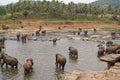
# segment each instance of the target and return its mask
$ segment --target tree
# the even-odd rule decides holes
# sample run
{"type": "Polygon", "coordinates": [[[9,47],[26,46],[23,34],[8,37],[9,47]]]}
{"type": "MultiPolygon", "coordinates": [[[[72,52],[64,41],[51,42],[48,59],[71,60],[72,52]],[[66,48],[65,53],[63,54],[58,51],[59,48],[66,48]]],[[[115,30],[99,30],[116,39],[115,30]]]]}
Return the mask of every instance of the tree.
{"type": "Polygon", "coordinates": [[[5,15],[6,13],[6,11],[4,7],[0,6],[0,15],[5,15]]]}
{"type": "Polygon", "coordinates": [[[26,19],[29,13],[26,9],[23,13],[23,15],[26,19]]]}

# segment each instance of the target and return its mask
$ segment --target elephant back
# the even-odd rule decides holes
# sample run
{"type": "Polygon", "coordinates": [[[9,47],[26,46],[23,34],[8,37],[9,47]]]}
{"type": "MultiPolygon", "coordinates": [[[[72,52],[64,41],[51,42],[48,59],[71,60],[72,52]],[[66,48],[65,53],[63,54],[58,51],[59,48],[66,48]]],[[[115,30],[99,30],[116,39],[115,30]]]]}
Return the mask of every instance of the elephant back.
{"type": "Polygon", "coordinates": [[[65,56],[64,56],[60,54],[56,54],[56,61],[61,64],[65,64],[66,63],[66,59],[65,56]]]}
{"type": "Polygon", "coordinates": [[[77,54],[78,53],[77,49],[76,49],[73,47],[69,47],[69,49],[70,53],[74,53],[77,54]]]}
{"type": "Polygon", "coordinates": [[[5,54],[4,53],[3,60],[7,63],[13,65],[18,63],[18,62],[17,58],[11,57],[13,56],[9,56],[5,54]]]}

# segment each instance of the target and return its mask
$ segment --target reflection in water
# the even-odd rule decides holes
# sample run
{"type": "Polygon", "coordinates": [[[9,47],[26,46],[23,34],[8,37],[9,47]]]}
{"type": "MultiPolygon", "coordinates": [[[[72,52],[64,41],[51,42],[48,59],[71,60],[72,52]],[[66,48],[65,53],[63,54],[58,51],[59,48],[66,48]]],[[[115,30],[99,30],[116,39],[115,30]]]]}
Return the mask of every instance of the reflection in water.
{"type": "Polygon", "coordinates": [[[13,79],[18,73],[18,69],[13,69],[9,68],[5,69],[7,68],[1,68],[1,72],[2,72],[0,76],[2,76],[0,78],[4,80],[5,78],[5,80],[8,79],[13,79]]]}
{"type": "Polygon", "coordinates": [[[69,59],[73,61],[73,62],[77,62],[78,58],[79,57],[73,57],[69,55],[69,59]]]}
{"type": "Polygon", "coordinates": [[[24,79],[22,80],[32,80],[31,76],[32,78],[32,71],[31,73],[24,75],[24,79]]]}

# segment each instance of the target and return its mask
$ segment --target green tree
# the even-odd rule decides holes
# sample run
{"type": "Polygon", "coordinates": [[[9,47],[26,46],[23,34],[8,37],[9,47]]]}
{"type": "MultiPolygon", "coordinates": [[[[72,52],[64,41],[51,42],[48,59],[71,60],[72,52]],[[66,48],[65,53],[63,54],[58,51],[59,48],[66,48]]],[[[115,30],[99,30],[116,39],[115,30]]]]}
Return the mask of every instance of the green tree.
{"type": "Polygon", "coordinates": [[[23,15],[26,19],[29,13],[26,9],[23,13],[23,15]]]}
{"type": "Polygon", "coordinates": [[[6,13],[6,11],[4,7],[2,6],[0,6],[0,15],[5,15],[6,13]]]}

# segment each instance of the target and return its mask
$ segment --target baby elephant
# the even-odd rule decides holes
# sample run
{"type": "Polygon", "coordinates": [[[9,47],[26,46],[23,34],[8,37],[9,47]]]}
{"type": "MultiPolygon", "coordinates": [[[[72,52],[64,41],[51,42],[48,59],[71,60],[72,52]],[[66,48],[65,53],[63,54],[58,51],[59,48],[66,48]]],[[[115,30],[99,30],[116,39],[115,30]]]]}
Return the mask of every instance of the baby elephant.
{"type": "Polygon", "coordinates": [[[103,56],[105,51],[105,47],[101,44],[97,45],[97,47],[99,47],[98,53],[98,57],[99,57],[103,56]]]}
{"type": "Polygon", "coordinates": [[[1,64],[1,66],[2,68],[5,63],[6,65],[6,67],[7,69],[9,64],[12,68],[16,67],[14,68],[18,68],[18,62],[17,58],[10,56],[4,53],[5,54],[1,54],[1,57],[3,60],[1,64]]]}
{"type": "Polygon", "coordinates": [[[26,74],[32,71],[33,67],[32,69],[33,63],[33,59],[32,58],[28,58],[24,64],[23,65],[25,75],[26,74]]]}
{"type": "Polygon", "coordinates": [[[78,58],[78,50],[71,46],[70,46],[68,50],[69,50],[69,53],[70,57],[78,58]]]}
{"type": "Polygon", "coordinates": [[[64,67],[66,63],[66,59],[63,55],[59,54],[56,54],[56,66],[58,69],[58,65],[61,70],[61,67],[64,72],[64,67]]]}

